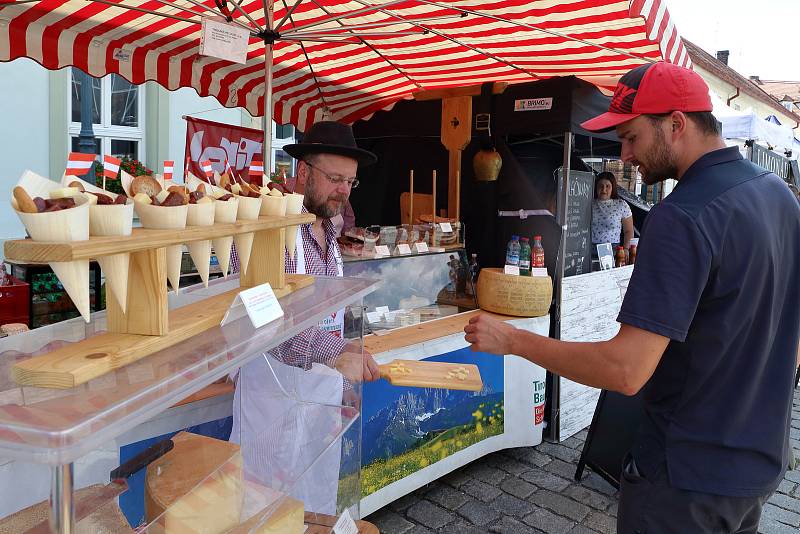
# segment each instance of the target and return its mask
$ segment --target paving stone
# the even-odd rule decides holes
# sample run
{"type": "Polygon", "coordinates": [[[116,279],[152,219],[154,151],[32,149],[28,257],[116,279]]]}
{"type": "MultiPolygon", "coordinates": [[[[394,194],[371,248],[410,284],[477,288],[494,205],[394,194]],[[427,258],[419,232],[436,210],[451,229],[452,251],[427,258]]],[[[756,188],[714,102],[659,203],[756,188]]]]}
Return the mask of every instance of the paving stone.
{"type": "Polygon", "coordinates": [[[581,522],[590,513],[591,509],[587,506],[562,495],[545,490],[542,490],[529,496],[529,501],[546,508],[560,515],[571,519],[577,522],[581,522]]]}
{"type": "Polygon", "coordinates": [[[498,534],[534,534],[542,532],[510,517],[504,516],[498,521],[489,526],[489,531],[498,534]]]}
{"type": "Polygon", "coordinates": [[[768,502],[779,507],[796,513],[800,513],[800,499],[777,493],[770,498],[768,502]]]}
{"type": "Polygon", "coordinates": [[[797,528],[766,518],[762,517],[758,530],[759,533],[768,534],[797,534],[797,528]]]}
{"type": "Polygon", "coordinates": [[[544,509],[539,509],[523,518],[523,522],[527,524],[543,531],[549,534],[565,534],[575,526],[574,522],[544,509]]]}
{"type": "Polygon", "coordinates": [[[541,453],[555,457],[567,462],[576,462],[579,460],[580,452],[560,444],[556,444],[547,442],[544,442],[537,447],[537,450],[541,453]]]}
{"type": "Polygon", "coordinates": [[[617,501],[606,511],[608,514],[614,517],[618,517],[618,501],[617,501]]]}
{"type": "Polygon", "coordinates": [[[508,475],[508,474],[498,468],[476,463],[471,465],[467,473],[475,479],[494,485],[500,484],[508,475]]]}
{"type": "Polygon", "coordinates": [[[790,428],[790,437],[791,439],[800,440],[800,430],[794,428],[790,428]]]}
{"type": "Polygon", "coordinates": [[[415,525],[396,513],[384,508],[371,515],[368,519],[371,522],[378,528],[381,533],[394,534],[404,534],[413,529],[415,525]]]}
{"type": "Polygon", "coordinates": [[[551,461],[552,458],[535,450],[530,447],[522,448],[512,449],[507,453],[521,462],[537,467],[542,467],[551,461]]]}
{"type": "MultiPolygon", "coordinates": [[[[427,528],[421,525],[415,525],[415,527],[411,530],[406,533],[407,534],[433,534],[434,531],[427,528]]],[[[445,529],[448,527],[444,527],[445,529]]]]}
{"type": "Polygon", "coordinates": [[[593,508],[603,511],[608,509],[611,504],[617,502],[613,498],[605,494],[600,493],[579,485],[573,485],[566,489],[563,493],[577,501],[577,502],[585,504],[593,508]]]}
{"type": "MultiPolygon", "coordinates": [[[[573,480],[576,472],[577,464],[565,462],[559,459],[554,459],[542,468],[543,469],[554,474],[571,481],[573,480]]],[[[584,470],[582,478],[584,478],[589,475],[586,470],[584,470]]]]}
{"type": "Polygon", "coordinates": [[[571,529],[568,534],[597,534],[597,531],[591,529],[583,525],[577,525],[571,529]]]}
{"type": "Polygon", "coordinates": [[[588,433],[588,429],[584,429],[574,435],[574,437],[576,437],[584,441],[587,439],[588,433]]]}
{"type": "Polygon", "coordinates": [[[521,478],[541,488],[557,492],[559,492],[565,489],[570,485],[569,481],[545,471],[538,469],[520,475],[521,478]]]}
{"type": "Polygon", "coordinates": [[[388,505],[393,510],[397,512],[403,512],[412,505],[419,501],[419,498],[416,494],[412,493],[399,498],[388,505]]]}
{"type": "Polygon", "coordinates": [[[617,491],[611,484],[594,472],[590,472],[588,476],[581,481],[581,485],[585,486],[601,493],[611,496],[616,496],[617,491]]]}
{"type": "Polygon", "coordinates": [[[421,500],[408,509],[406,517],[428,528],[437,529],[453,521],[455,517],[452,513],[426,500],[421,500]]]}
{"type": "Polygon", "coordinates": [[[783,509],[769,503],[765,504],[762,512],[762,516],[783,523],[797,527],[800,527],[800,514],[783,509]]]}
{"type": "Polygon", "coordinates": [[[502,482],[500,486],[500,489],[513,496],[524,499],[533,493],[538,489],[536,486],[517,477],[512,476],[502,482]]]}
{"type": "Polygon", "coordinates": [[[616,525],[616,518],[610,516],[604,513],[593,511],[589,515],[582,523],[586,526],[594,530],[603,534],[616,534],[617,530],[616,525]]]}
{"type": "Polygon", "coordinates": [[[501,516],[501,513],[493,507],[484,502],[472,499],[458,509],[457,513],[471,523],[475,525],[483,527],[496,520],[501,516]]]}
{"type": "Polygon", "coordinates": [[[505,457],[503,461],[495,466],[512,475],[516,475],[517,476],[523,473],[527,472],[531,470],[530,466],[519,461],[515,459],[505,457]]]}
{"type": "Polygon", "coordinates": [[[800,470],[791,470],[786,472],[785,479],[790,481],[796,483],[800,484],[800,470]]]}
{"type": "Polygon", "coordinates": [[[486,534],[487,530],[487,527],[479,527],[460,519],[455,522],[439,529],[442,534],[451,534],[455,533],[460,534],[486,534]]]}
{"type": "Polygon", "coordinates": [[[560,443],[567,447],[581,451],[584,445],[585,440],[580,438],[576,435],[575,435],[560,443]]]}
{"type": "Polygon", "coordinates": [[[783,479],[779,485],[776,491],[779,493],[790,495],[798,486],[794,483],[788,480],[783,479]]]}
{"type": "Polygon", "coordinates": [[[440,480],[456,488],[460,488],[463,484],[473,479],[462,469],[460,469],[441,478],[440,480]]]}
{"type": "Polygon", "coordinates": [[[490,505],[503,515],[512,515],[521,518],[535,511],[536,506],[529,501],[521,499],[505,493],[503,493],[490,503],[490,505]]]}
{"type": "Polygon", "coordinates": [[[425,494],[425,498],[449,510],[456,510],[470,499],[461,491],[444,484],[441,484],[433,488],[425,494]]]}
{"type": "Polygon", "coordinates": [[[503,492],[498,488],[477,480],[471,480],[459,488],[468,494],[482,501],[488,502],[492,500],[503,492]]]}

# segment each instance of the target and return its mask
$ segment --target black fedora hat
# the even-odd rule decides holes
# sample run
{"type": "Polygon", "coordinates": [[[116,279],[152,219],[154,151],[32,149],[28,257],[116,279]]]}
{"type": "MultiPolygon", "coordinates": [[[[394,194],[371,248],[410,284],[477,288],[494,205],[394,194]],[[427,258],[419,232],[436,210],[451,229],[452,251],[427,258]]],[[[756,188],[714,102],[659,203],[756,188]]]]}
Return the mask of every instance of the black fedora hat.
{"type": "Polygon", "coordinates": [[[362,166],[373,164],[377,161],[377,156],[371,152],[357,147],[352,128],[348,125],[333,121],[320,121],[313,124],[304,135],[301,143],[285,145],[282,149],[296,159],[303,159],[306,155],[320,153],[341,155],[355,159],[362,166]]]}

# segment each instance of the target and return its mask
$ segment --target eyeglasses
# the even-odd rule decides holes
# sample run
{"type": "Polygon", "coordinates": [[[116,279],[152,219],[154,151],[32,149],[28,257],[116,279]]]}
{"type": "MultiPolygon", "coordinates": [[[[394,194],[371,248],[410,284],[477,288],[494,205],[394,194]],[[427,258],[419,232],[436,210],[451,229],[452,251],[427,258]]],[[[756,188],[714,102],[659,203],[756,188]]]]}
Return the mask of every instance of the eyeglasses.
{"type": "Polygon", "coordinates": [[[309,167],[318,171],[324,176],[332,183],[335,185],[347,184],[350,188],[350,189],[354,189],[358,187],[359,181],[357,177],[345,177],[336,175],[332,175],[323,170],[307,161],[304,160],[304,163],[309,166],[309,167]]]}

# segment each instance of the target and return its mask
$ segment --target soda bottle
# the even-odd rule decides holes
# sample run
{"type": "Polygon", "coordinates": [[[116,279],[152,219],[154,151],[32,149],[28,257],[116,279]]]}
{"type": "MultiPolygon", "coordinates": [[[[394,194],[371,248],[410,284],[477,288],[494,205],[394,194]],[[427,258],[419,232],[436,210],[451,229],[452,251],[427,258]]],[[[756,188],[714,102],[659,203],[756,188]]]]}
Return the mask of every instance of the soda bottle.
{"type": "Polygon", "coordinates": [[[522,237],[521,240],[519,261],[519,265],[520,275],[525,276],[530,276],[531,272],[531,249],[528,237],[522,237]]]}
{"type": "Polygon", "coordinates": [[[519,267],[520,246],[519,239],[518,235],[513,235],[507,247],[506,261],[506,265],[510,266],[519,267]]]}
{"type": "Polygon", "coordinates": [[[631,265],[635,264],[635,262],[637,251],[637,247],[635,244],[631,244],[629,250],[629,256],[628,263],[631,265]]]}
{"type": "Polygon", "coordinates": [[[626,255],[624,247],[618,246],[616,250],[615,257],[615,267],[622,267],[626,265],[626,255]]]}
{"type": "Polygon", "coordinates": [[[532,267],[537,268],[545,268],[545,261],[544,250],[542,244],[542,237],[538,235],[534,237],[534,243],[532,249],[532,267]]]}

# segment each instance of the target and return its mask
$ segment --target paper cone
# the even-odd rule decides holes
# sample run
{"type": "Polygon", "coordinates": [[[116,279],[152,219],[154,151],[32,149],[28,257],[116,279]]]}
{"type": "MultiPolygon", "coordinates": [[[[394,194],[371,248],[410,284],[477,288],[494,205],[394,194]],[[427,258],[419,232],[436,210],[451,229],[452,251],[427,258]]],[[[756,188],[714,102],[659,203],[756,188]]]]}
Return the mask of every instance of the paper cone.
{"type": "MultiPolygon", "coordinates": [[[[154,206],[150,204],[135,202],[135,210],[139,217],[143,227],[151,229],[185,229],[188,211],[188,205],[174,206],[154,206]]],[[[182,245],[166,246],[167,264],[167,273],[170,284],[177,294],[179,291],[182,245]]]]}
{"type": "Polygon", "coordinates": [[[216,192],[217,192],[223,195],[230,193],[228,191],[204,181],[189,173],[186,184],[190,191],[195,191],[200,184],[204,184],[207,195],[211,195],[216,192]]]}
{"type": "MultiPolygon", "coordinates": [[[[286,215],[293,215],[300,214],[302,210],[304,195],[295,193],[291,193],[286,195],[287,203],[286,215]]],[[[286,227],[286,247],[291,259],[294,259],[296,248],[297,225],[286,227]]]]}
{"type": "MultiPolygon", "coordinates": [[[[55,212],[33,213],[24,213],[19,211],[16,200],[12,198],[12,206],[31,237],[35,241],[69,242],[89,240],[89,203],[85,197],[75,197],[76,207],[55,212]]],[[[79,260],[68,262],[54,262],[49,264],[58,278],[65,290],[86,322],[90,321],[89,277],[89,260],[79,260]]],[[[25,185],[32,185],[30,178],[25,185]]],[[[49,182],[51,181],[29,173],[49,182]]],[[[42,196],[37,192],[36,196],[42,196]]]]}
{"type": "MultiPolygon", "coordinates": [[[[262,200],[261,198],[256,198],[237,196],[239,203],[237,215],[237,220],[257,220],[259,216],[262,200]]],[[[245,274],[248,265],[254,237],[254,233],[239,234],[235,235],[234,238],[240,260],[240,273],[245,274]]]]}
{"type": "Polygon", "coordinates": [[[120,175],[121,185],[127,196],[132,197],[134,196],[131,191],[130,187],[133,180],[133,177],[124,170],[120,169],[120,175]]]}
{"type": "Polygon", "coordinates": [[[24,188],[31,198],[40,197],[48,199],[51,191],[63,187],[57,182],[41,176],[27,169],[16,184],[24,188]]]}
{"type": "MultiPolygon", "coordinates": [[[[211,253],[211,241],[209,240],[191,242],[187,244],[191,257],[200,275],[205,287],[208,287],[210,259],[211,253]]],[[[213,226],[215,218],[215,202],[207,202],[209,203],[191,204],[188,205],[187,226],[213,226]]]]}
{"type": "Polygon", "coordinates": [[[288,199],[287,196],[282,196],[262,195],[262,203],[260,213],[260,215],[277,216],[286,216],[287,204],[288,199]]]}
{"type": "MultiPolygon", "coordinates": [[[[233,240],[233,236],[227,236],[218,238],[212,240],[212,244],[224,277],[226,277],[230,266],[230,257],[233,240]]],[[[215,211],[215,221],[221,223],[234,223],[237,217],[239,200],[235,197],[226,201],[214,201],[215,211]]]]}
{"type": "MultiPolygon", "coordinates": [[[[134,206],[133,201],[129,199],[126,204],[98,205],[91,205],[89,209],[90,215],[89,227],[90,235],[99,236],[131,236],[134,206]]],[[[99,257],[98,262],[105,276],[109,290],[117,301],[122,311],[126,312],[128,278],[130,258],[129,252],[115,255],[99,257]]]]}

